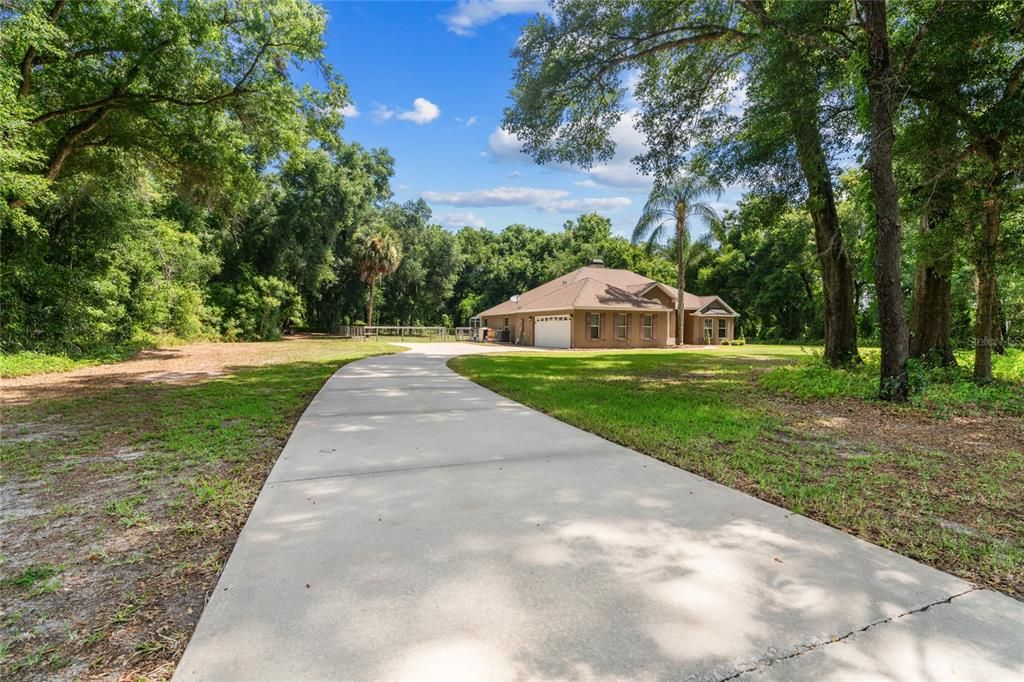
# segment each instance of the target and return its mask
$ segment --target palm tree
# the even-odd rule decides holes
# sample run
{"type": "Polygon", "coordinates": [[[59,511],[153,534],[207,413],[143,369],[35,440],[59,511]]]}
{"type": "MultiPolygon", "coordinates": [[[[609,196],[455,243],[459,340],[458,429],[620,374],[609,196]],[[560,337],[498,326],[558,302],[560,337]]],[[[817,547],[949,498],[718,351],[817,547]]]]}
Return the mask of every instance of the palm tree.
{"type": "Polygon", "coordinates": [[[377,283],[381,277],[392,274],[398,267],[402,259],[402,251],[400,243],[394,234],[381,225],[371,225],[356,232],[354,237],[353,252],[362,281],[369,283],[370,287],[367,316],[367,325],[372,326],[377,283]]]}
{"type": "Polygon", "coordinates": [[[713,207],[705,200],[713,196],[716,201],[723,191],[721,185],[715,180],[694,175],[679,174],[666,180],[655,183],[632,235],[633,244],[646,241],[650,247],[665,241],[669,225],[674,226],[674,237],[677,245],[678,287],[676,307],[676,345],[682,345],[684,330],[684,295],[686,260],[690,239],[687,221],[692,218],[699,219],[710,226],[718,222],[719,218],[713,207]]]}

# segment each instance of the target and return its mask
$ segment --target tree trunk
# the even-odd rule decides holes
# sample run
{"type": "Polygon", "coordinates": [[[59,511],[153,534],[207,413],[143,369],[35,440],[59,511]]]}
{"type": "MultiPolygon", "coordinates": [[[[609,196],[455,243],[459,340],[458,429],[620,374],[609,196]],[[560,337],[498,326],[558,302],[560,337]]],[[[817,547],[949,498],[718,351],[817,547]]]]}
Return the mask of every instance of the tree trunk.
{"type": "Polygon", "coordinates": [[[994,319],[995,328],[993,334],[995,342],[993,348],[993,352],[1002,356],[1006,356],[1006,319],[1005,312],[1002,305],[998,290],[998,280],[995,284],[994,306],[995,304],[994,319]]]}
{"type": "Polygon", "coordinates": [[[370,281],[370,289],[368,302],[367,321],[367,326],[373,326],[373,319],[375,295],[376,283],[376,276],[371,276],[370,281]]]}
{"type": "Polygon", "coordinates": [[[1000,342],[996,316],[997,308],[996,256],[1000,226],[1000,203],[996,193],[998,188],[993,188],[992,192],[983,205],[983,217],[981,238],[975,261],[977,282],[977,289],[974,374],[975,378],[986,381],[992,378],[992,351],[1000,342]]]}
{"type": "Polygon", "coordinates": [[[685,242],[685,227],[686,211],[685,206],[677,206],[676,225],[676,232],[678,259],[677,297],[676,308],[675,342],[677,346],[682,345],[684,340],[684,300],[686,277],[685,271],[686,265],[685,242]]]}
{"type": "Polygon", "coordinates": [[[901,228],[899,214],[899,196],[893,170],[893,153],[894,137],[892,83],[893,77],[888,36],[885,0],[861,0],[867,43],[867,77],[869,120],[869,157],[868,168],[875,206],[876,240],[875,275],[880,324],[881,349],[880,396],[883,400],[906,401],[909,394],[907,371],[908,335],[901,282],[901,228]]]}
{"type": "Polygon", "coordinates": [[[840,226],[832,183],[822,142],[817,114],[817,107],[804,98],[791,108],[790,116],[799,164],[807,182],[808,192],[807,206],[813,222],[817,251],[822,274],[825,332],[824,355],[830,366],[838,367],[860,362],[857,339],[853,268],[840,226]]]}
{"type": "Polygon", "coordinates": [[[910,356],[938,366],[956,366],[956,362],[950,337],[951,331],[951,280],[953,260],[949,249],[942,249],[938,255],[934,251],[934,244],[929,244],[929,238],[935,236],[936,222],[948,218],[948,208],[933,220],[927,211],[922,215],[919,228],[922,242],[922,250],[916,269],[911,318],[911,332],[909,340],[909,352],[910,356]]]}

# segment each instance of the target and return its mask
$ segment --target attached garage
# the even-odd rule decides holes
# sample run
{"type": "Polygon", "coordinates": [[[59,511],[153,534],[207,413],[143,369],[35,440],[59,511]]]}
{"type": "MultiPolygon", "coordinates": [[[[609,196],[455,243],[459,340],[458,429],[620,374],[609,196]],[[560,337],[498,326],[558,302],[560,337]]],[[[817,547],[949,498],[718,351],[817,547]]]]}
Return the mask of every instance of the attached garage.
{"type": "Polygon", "coordinates": [[[552,316],[540,316],[535,318],[535,345],[539,347],[554,348],[571,348],[571,321],[569,315],[554,315],[552,316]]]}
{"type": "MultiPolygon", "coordinates": [[[[627,270],[605,268],[599,259],[590,264],[516,295],[478,314],[483,326],[496,332],[489,340],[520,345],[562,349],[637,348],[666,348],[676,342],[672,318],[677,307],[678,289],[627,270]]],[[[690,342],[696,334],[704,332],[704,321],[699,330],[692,329],[698,316],[713,318],[713,332],[719,340],[731,339],[737,314],[717,296],[699,296],[684,292],[682,309],[686,312],[686,342],[703,343],[703,337],[690,342]]]]}

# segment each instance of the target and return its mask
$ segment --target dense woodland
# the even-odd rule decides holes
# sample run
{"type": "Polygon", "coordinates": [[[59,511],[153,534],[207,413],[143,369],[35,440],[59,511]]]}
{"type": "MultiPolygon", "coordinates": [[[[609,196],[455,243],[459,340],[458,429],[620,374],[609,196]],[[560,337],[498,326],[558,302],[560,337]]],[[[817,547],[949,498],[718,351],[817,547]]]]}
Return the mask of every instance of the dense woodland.
{"type": "MultiPolygon", "coordinates": [[[[272,339],[289,330],[335,331],[343,324],[365,323],[371,290],[376,324],[463,324],[477,311],[595,258],[671,283],[677,282],[676,242],[631,243],[599,215],[583,215],[554,234],[526,226],[448,231],[433,223],[425,202],[393,203],[389,183],[395,164],[385,149],[369,150],[343,139],[341,110],[350,98],[344,79],[323,59],[325,12],[306,0],[163,2],[140,0],[13,0],[0,7],[0,101],[1,341],[5,352],[27,349],[83,354],[152,341],[164,335],[182,338],[272,339]],[[302,73],[316,73],[320,88],[300,83],[302,73]]],[[[588,166],[614,152],[608,132],[624,115],[631,116],[650,147],[637,166],[660,180],[683,172],[751,188],[743,201],[685,249],[687,289],[720,294],[741,313],[740,330],[748,339],[820,341],[833,366],[859,361],[859,346],[881,344],[889,397],[905,396],[907,356],[951,364],[954,348],[976,348],[975,375],[990,377],[992,355],[1024,334],[1024,87],[1024,17],[1018,2],[761,2],[757,0],[681,0],[669,2],[563,0],[527,25],[516,48],[515,84],[504,124],[536,159],[588,166]]]]}

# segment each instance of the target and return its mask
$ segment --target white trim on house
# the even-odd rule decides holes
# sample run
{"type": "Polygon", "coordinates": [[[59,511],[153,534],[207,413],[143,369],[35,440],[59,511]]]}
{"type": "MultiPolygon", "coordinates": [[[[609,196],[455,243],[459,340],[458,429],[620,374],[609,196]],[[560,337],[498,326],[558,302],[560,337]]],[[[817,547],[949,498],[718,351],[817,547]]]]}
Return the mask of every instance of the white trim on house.
{"type": "Polygon", "coordinates": [[[697,310],[694,314],[703,317],[739,317],[739,315],[727,304],[719,297],[715,295],[714,299],[697,310]],[[728,312],[724,316],[720,313],[707,313],[703,312],[713,305],[720,305],[728,312]]]}

